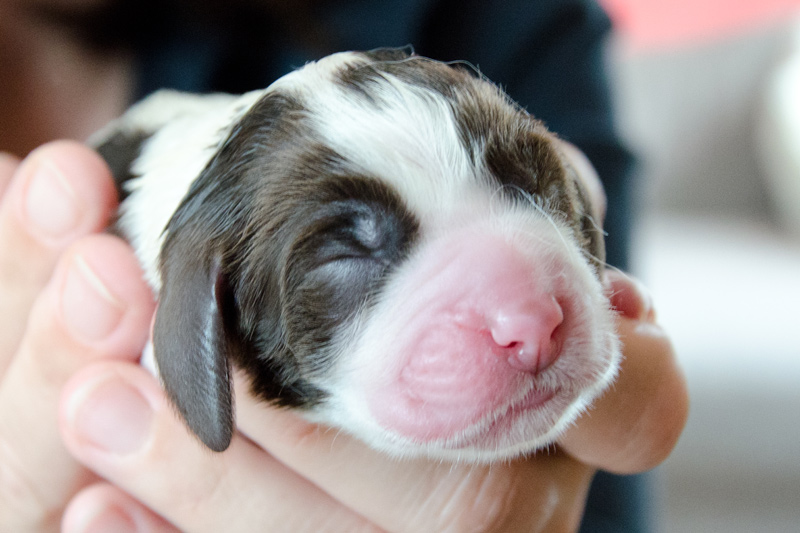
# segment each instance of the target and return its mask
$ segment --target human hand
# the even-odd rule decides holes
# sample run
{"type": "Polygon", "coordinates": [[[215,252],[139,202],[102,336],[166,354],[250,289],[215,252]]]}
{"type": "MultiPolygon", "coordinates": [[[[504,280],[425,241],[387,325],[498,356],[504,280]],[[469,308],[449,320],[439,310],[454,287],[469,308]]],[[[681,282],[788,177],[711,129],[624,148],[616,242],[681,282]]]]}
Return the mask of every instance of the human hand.
{"type": "Polygon", "coordinates": [[[146,339],[146,333],[153,306],[149,288],[141,281],[137,262],[124,243],[109,236],[92,235],[104,229],[116,206],[116,194],[107,169],[97,155],[77,143],[59,142],[40,147],[22,162],[10,156],[0,156],[0,532],[57,531],[65,505],[81,487],[96,481],[96,477],[68,454],[61,441],[57,423],[58,401],[62,385],[73,372],[89,362],[107,358],[135,362],[146,339]]]}
{"type": "Polygon", "coordinates": [[[63,525],[66,532],[116,530],[126,524],[129,530],[152,531],[414,531],[472,530],[479,531],[568,531],[578,528],[592,474],[600,467],[614,472],[634,472],[650,468],[663,460],[675,444],[685,421],[687,409],[686,389],[667,337],[654,323],[654,312],[634,281],[619,274],[609,272],[607,282],[612,303],[620,312],[618,327],[623,339],[625,357],[618,382],[559,442],[555,449],[519,460],[489,466],[442,463],[428,460],[395,461],[342,434],[305,422],[292,413],[271,408],[250,398],[241,379],[235,379],[239,430],[227,452],[215,455],[205,450],[176,417],[155,379],[138,366],[117,362],[99,362],[80,371],[65,387],[60,418],[66,444],[77,458],[111,483],[99,483],[80,493],[68,508],[63,525]]]}
{"type": "MultiPolygon", "coordinates": [[[[354,531],[358,530],[431,531],[454,529],[519,531],[575,529],[580,521],[589,484],[596,467],[618,472],[633,472],[649,468],[660,462],[673,447],[685,421],[687,405],[686,390],[667,338],[653,323],[654,313],[634,282],[611,271],[606,280],[612,303],[620,310],[619,327],[625,346],[625,359],[618,384],[547,453],[494,466],[452,465],[426,461],[393,461],[345,435],[307,423],[291,413],[267,407],[250,399],[240,378],[236,382],[240,431],[225,454],[211,454],[192,437],[173,413],[155,379],[135,365],[116,362],[99,362],[78,373],[64,390],[61,418],[65,441],[76,457],[112,483],[97,483],[81,492],[71,503],[63,521],[64,531],[114,530],[197,531],[354,531]]],[[[590,189],[592,176],[581,175],[590,189]]]]}

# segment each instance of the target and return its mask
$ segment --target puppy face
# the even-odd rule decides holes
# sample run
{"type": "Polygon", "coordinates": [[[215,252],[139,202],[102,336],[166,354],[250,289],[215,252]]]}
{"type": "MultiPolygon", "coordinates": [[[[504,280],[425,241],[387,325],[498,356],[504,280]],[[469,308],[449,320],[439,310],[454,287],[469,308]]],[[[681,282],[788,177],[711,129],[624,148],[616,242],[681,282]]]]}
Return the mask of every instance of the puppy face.
{"type": "Polygon", "coordinates": [[[230,375],[232,364],[250,376],[253,394],[271,403],[301,410],[308,418],[348,431],[375,447],[400,456],[424,455],[457,460],[490,461],[527,452],[551,442],[613,379],[620,358],[611,315],[597,276],[603,257],[602,235],[592,220],[588,198],[550,133],[489,83],[463,68],[392,51],[335,54],[282,78],[266,90],[237,97],[202,97],[162,93],[148,99],[100,134],[99,149],[128,181],[119,227],[135,247],[159,299],[153,341],[158,369],[167,391],[192,430],[213,450],[227,448],[233,426],[230,375]]]}

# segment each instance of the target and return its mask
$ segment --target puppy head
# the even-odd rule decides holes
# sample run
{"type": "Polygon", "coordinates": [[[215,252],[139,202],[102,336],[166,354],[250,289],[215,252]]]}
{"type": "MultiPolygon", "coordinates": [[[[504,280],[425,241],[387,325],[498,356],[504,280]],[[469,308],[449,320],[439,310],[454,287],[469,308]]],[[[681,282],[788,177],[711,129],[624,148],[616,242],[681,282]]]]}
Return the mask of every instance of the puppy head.
{"type": "MultiPolygon", "coordinates": [[[[139,178],[123,211],[122,224],[144,257],[146,248],[158,249],[158,260],[148,267],[160,296],[154,334],[156,360],[166,389],[193,431],[213,450],[227,448],[233,426],[230,375],[231,363],[249,375],[253,394],[273,403],[302,410],[309,418],[343,429],[390,453],[470,460],[491,460],[509,457],[551,442],[612,380],[620,357],[610,312],[598,280],[604,245],[587,196],[552,135],[494,86],[469,69],[394,51],[335,54],[282,78],[265,91],[226,108],[235,117],[226,127],[209,128],[218,139],[204,139],[204,169],[190,182],[163,233],[135,220],[134,213],[146,213],[161,150],[180,136],[173,130],[152,137],[137,162],[139,178]]],[[[188,156],[172,154],[172,168],[191,168],[188,156]]]]}

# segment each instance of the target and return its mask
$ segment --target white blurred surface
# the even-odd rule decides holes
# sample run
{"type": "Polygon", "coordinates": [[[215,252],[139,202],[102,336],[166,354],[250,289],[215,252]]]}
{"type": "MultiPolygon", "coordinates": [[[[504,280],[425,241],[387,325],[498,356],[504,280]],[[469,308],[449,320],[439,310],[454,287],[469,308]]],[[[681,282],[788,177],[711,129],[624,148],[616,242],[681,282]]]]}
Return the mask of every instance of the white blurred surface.
{"type": "Polygon", "coordinates": [[[659,318],[674,336],[679,356],[693,379],[709,387],[744,391],[763,387],[795,393],[800,400],[800,243],[783,236],[767,225],[745,220],[730,220],[671,214],[647,219],[639,234],[637,268],[654,293],[659,318]]]}
{"type": "Polygon", "coordinates": [[[786,55],[766,82],[762,104],[757,123],[757,141],[761,164],[767,180],[781,225],[800,239],[800,15],[794,26],[786,55]]]}
{"type": "Polygon", "coordinates": [[[689,421],[681,442],[661,470],[665,498],[661,531],[789,532],[800,531],[800,310],[800,245],[776,234],[770,227],[742,221],[661,216],[649,220],[638,233],[638,270],[653,293],[659,319],[671,336],[687,377],[692,403],[689,421]]]}

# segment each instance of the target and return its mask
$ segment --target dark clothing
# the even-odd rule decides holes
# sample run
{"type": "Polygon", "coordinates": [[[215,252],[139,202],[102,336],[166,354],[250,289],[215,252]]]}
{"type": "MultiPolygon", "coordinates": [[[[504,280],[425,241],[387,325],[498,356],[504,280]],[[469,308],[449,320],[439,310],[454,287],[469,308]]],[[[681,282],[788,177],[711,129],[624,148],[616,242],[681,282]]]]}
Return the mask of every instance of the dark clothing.
{"type": "MultiPolygon", "coordinates": [[[[598,171],[608,194],[608,214],[606,222],[608,262],[626,269],[630,211],[629,155],[615,134],[611,107],[603,67],[603,44],[610,25],[603,11],[591,0],[389,0],[298,0],[299,9],[265,8],[282,2],[245,2],[193,3],[191,12],[181,0],[159,1],[149,15],[141,16],[136,49],[139,72],[139,97],[164,86],[195,92],[218,91],[238,93],[264,87],[293,68],[336,51],[412,45],[417,53],[439,60],[466,60],[473,64],[554,131],[584,151],[598,171]]],[[[593,486],[582,531],[638,532],[647,530],[644,477],[623,478],[600,473],[593,486]]]]}
{"type": "Polygon", "coordinates": [[[229,7],[210,8],[206,11],[183,12],[175,2],[159,2],[159,20],[143,15],[145,27],[138,35],[139,97],[164,86],[194,92],[217,91],[237,93],[268,86],[275,79],[309,61],[337,51],[412,45],[417,53],[439,60],[465,60],[475,65],[551,129],[583,150],[601,175],[610,201],[606,223],[608,263],[626,269],[630,211],[629,156],[614,133],[613,118],[603,66],[603,43],[610,26],[606,16],[592,0],[506,0],[497,3],[484,0],[338,0],[310,3],[300,14],[271,13],[251,7],[259,4],[230,2],[229,7]]]}

